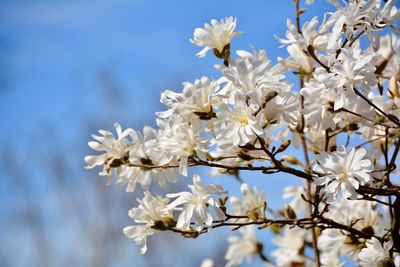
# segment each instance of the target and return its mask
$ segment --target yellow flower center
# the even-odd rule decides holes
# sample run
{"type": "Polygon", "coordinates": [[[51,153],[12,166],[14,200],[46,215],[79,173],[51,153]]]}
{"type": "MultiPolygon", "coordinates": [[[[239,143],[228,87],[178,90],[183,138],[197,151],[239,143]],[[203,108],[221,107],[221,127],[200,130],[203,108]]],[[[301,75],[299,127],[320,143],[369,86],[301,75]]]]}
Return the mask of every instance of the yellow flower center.
{"type": "Polygon", "coordinates": [[[248,125],[248,119],[247,118],[244,118],[240,119],[240,123],[243,127],[244,126],[248,125]]]}
{"type": "Polygon", "coordinates": [[[339,179],[343,182],[347,181],[349,177],[347,169],[343,167],[343,168],[340,169],[339,179]]]}

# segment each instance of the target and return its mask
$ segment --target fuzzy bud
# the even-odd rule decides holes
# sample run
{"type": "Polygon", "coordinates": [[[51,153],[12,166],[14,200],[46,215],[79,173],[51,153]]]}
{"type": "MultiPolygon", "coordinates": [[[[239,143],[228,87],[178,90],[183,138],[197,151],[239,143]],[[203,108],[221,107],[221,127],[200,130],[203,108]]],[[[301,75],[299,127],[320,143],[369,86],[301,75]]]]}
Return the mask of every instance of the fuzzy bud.
{"type": "Polygon", "coordinates": [[[398,82],[395,76],[392,76],[389,83],[389,91],[391,95],[393,98],[398,97],[400,97],[399,87],[398,82]]]}

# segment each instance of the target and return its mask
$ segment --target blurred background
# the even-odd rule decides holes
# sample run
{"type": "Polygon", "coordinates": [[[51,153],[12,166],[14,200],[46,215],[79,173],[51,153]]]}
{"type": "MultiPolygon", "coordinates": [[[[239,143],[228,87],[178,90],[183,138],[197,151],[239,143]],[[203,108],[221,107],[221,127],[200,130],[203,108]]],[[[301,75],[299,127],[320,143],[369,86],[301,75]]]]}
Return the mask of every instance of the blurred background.
{"type": "MultiPolygon", "coordinates": [[[[184,239],[176,235],[165,233],[150,237],[148,253],[140,257],[138,246],[123,235],[122,228],[133,223],[126,213],[136,205],[136,198],[141,197],[143,192],[125,193],[125,189],[106,185],[105,179],[97,175],[98,170],[90,171],[84,169],[84,156],[93,153],[86,144],[98,129],[113,130],[113,123],[117,121],[125,128],[142,129],[144,125],[155,126],[155,112],[165,110],[159,101],[160,93],[166,89],[181,91],[183,81],[192,82],[203,75],[219,78],[212,65],[220,62],[210,54],[201,60],[194,55],[201,49],[189,43],[193,30],[214,18],[218,20],[227,16],[238,17],[237,30],[245,33],[232,42],[232,49],[265,49],[275,64],[277,56],[286,56],[286,50],[274,39],[274,34],[283,37],[286,31],[286,17],[294,18],[294,7],[291,0],[273,1],[258,0],[238,1],[215,1],[107,0],[58,1],[54,0],[8,1],[1,0],[0,5],[0,266],[7,266],[198,266],[204,258],[209,257],[223,267],[226,248],[226,237],[231,233],[229,229],[221,229],[195,239],[184,239]]],[[[295,178],[276,175],[268,179],[257,174],[244,174],[244,180],[265,190],[269,206],[273,208],[282,205],[281,191],[285,184],[298,182],[295,178]]],[[[240,196],[239,185],[232,177],[216,176],[204,181],[220,183],[236,196],[240,196]]],[[[332,8],[324,1],[316,0],[315,4],[308,6],[303,21],[332,8]]],[[[169,191],[182,191],[191,180],[182,178],[182,183],[170,186],[169,191]]],[[[272,248],[268,231],[262,231],[259,238],[267,242],[266,255],[272,248]]],[[[203,176],[207,176],[207,169],[197,169],[203,176]]],[[[154,183],[151,190],[162,193],[154,183]]]]}

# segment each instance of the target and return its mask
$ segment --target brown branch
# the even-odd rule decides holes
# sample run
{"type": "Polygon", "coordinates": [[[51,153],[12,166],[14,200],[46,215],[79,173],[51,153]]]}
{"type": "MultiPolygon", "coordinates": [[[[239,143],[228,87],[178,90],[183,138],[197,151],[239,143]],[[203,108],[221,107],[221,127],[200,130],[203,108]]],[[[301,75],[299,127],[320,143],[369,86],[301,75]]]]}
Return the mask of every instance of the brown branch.
{"type": "Polygon", "coordinates": [[[360,186],[359,189],[355,190],[358,191],[356,192],[362,195],[367,194],[371,195],[372,196],[400,196],[400,190],[395,188],[375,188],[367,186],[360,186]]]}
{"type": "Polygon", "coordinates": [[[398,251],[400,251],[400,232],[399,234],[400,228],[400,196],[397,196],[396,199],[393,204],[393,211],[394,209],[393,216],[393,220],[391,228],[391,230],[393,241],[393,247],[398,251]]]}
{"type": "MultiPolygon", "coordinates": [[[[298,130],[301,135],[301,139],[304,155],[306,162],[306,172],[304,173],[310,174],[310,162],[308,157],[307,146],[304,134],[305,119],[302,111],[301,114],[301,128],[298,130]]],[[[311,231],[312,233],[312,242],[314,253],[314,258],[316,266],[319,267],[321,266],[320,259],[320,253],[318,247],[316,231],[315,227],[312,227],[311,231]]],[[[299,0],[295,0],[296,16],[296,21],[297,31],[302,34],[300,22],[300,18],[301,12],[299,5],[299,0]]],[[[329,67],[322,63],[315,54],[312,46],[308,46],[307,49],[312,58],[318,62],[321,66],[325,68],[327,72],[331,72],[330,71],[329,67]]],[[[311,202],[311,184],[312,180],[307,180],[307,192],[308,198],[311,202]]],[[[305,97],[301,96],[301,109],[304,110],[304,98],[305,97]]],[[[312,209],[312,203],[309,203],[309,209],[310,215],[313,214],[312,209]]],[[[304,83],[303,78],[300,77],[300,88],[302,88],[304,83]]]]}
{"type": "Polygon", "coordinates": [[[390,120],[391,121],[398,126],[400,126],[400,122],[398,118],[393,115],[389,115],[383,111],[383,110],[378,107],[370,100],[361,93],[357,88],[353,87],[354,92],[371,106],[378,111],[384,116],[390,120]]]}
{"type": "Polygon", "coordinates": [[[395,127],[381,123],[379,123],[362,115],[352,111],[345,108],[341,108],[334,112],[338,112],[343,111],[358,117],[363,119],[367,121],[372,123],[374,125],[379,125],[388,128],[397,128],[399,127],[395,127]]]}
{"type": "Polygon", "coordinates": [[[330,69],[331,68],[327,66],[316,56],[313,46],[310,45],[307,47],[307,51],[310,56],[329,73],[331,72],[330,69]]]}
{"type": "Polygon", "coordinates": [[[163,227],[159,230],[176,232],[188,237],[196,237],[202,234],[208,233],[210,228],[214,229],[227,226],[232,227],[236,230],[242,227],[250,225],[268,225],[266,226],[277,225],[283,226],[285,225],[296,226],[301,228],[306,229],[317,227],[324,229],[338,229],[343,230],[354,236],[359,238],[370,239],[374,237],[381,241],[385,241],[387,239],[384,237],[375,236],[374,234],[354,228],[354,222],[352,225],[348,225],[337,222],[333,220],[320,215],[318,217],[312,218],[310,217],[298,219],[261,219],[254,221],[250,220],[246,222],[229,222],[230,219],[239,217],[244,219],[249,217],[245,216],[239,216],[227,215],[227,218],[223,221],[216,221],[212,226],[203,228],[199,231],[193,230],[183,230],[175,228],[172,226],[167,227],[163,227]]]}

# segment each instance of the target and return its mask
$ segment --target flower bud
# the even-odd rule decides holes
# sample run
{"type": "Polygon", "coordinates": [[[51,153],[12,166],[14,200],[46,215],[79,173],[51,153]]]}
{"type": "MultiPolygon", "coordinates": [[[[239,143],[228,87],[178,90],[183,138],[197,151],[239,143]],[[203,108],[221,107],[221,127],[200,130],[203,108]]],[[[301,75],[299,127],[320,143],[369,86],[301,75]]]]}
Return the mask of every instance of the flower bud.
{"type": "Polygon", "coordinates": [[[296,219],[297,216],[295,212],[291,206],[287,204],[284,207],[284,214],[286,218],[291,219],[296,219]]]}
{"type": "Polygon", "coordinates": [[[300,161],[296,158],[294,156],[288,155],[284,155],[282,158],[284,161],[294,165],[299,165],[300,163],[300,161]]]}
{"type": "Polygon", "coordinates": [[[390,93],[393,98],[396,97],[400,97],[399,87],[398,82],[395,76],[393,75],[390,80],[389,85],[389,89],[390,93]]]}

